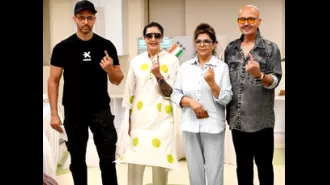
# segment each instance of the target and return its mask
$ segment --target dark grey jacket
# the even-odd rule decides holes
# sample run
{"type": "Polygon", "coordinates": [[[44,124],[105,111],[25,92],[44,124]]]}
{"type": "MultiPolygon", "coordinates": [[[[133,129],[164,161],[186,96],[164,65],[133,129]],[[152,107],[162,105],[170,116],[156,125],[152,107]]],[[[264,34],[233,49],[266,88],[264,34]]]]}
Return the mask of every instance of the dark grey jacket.
{"type": "Polygon", "coordinates": [[[249,60],[249,56],[245,58],[241,47],[241,43],[243,39],[243,35],[239,38],[229,43],[226,48],[224,53],[225,61],[228,64],[233,93],[232,101],[228,104],[226,109],[227,113],[227,119],[230,129],[236,129],[245,132],[255,132],[265,128],[274,128],[275,121],[274,108],[275,89],[281,80],[282,74],[280,50],[275,43],[261,37],[259,30],[257,36],[254,48],[250,52],[256,62],[259,62],[261,71],[265,74],[271,74],[273,77],[273,83],[268,87],[264,87],[261,81],[254,78],[246,73],[246,65],[249,60]]]}

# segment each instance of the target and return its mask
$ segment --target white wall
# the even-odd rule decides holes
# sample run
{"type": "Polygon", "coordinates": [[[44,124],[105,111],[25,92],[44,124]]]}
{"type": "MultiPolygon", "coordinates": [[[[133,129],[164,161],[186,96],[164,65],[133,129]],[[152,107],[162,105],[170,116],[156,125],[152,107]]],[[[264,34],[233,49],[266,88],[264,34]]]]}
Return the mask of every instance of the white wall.
{"type": "MultiPolygon", "coordinates": [[[[197,0],[169,0],[165,1],[159,0],[149,0],[149,11],[150,21],[159,21],[164,27],[165,31],[165,35],[186,35],[191,36],[196,26],[201,22],[206,22],[215,28],[217,35],[226,35],[228,42],[240,36],[240,33],[236,21],[238,9],[247,3],[257,5],[260,9],[262,21],[260,28],[263,36],[277,43],[281,49],[282,57],[285,56],[284,48],[285,43],[284,28],[284,0],[274,0],[270,1],[256,0],[247,1],[243,0],[222,1],[206,0],[201,1],[197,0]]],[[[72,0],[44,0],[44,63],[49,63],[51,51],[55,44],[66,38],[73,33],[73,22],[72,18],[73,14],[73,7],[72,0]]],[[[137,48],[136,39],[142,35],[143,28],[147,21],[148,14],[147,9],[147,0],[128,0],[128,47],[129,55],[125,56],[119,57],[124,75],[128,70],[129,62],[137,53],[137,48]]],[[[109,92],[112,94],[122,94],[126,77],[120,86],[109,85],[109,92]]],[[[44,93],[47,92],[46,83],[49,69],[45,67],[44,74],[44,93]]],[[[279,86],[276,90],[278,94],[280,89],[285,89],[285,74],[283,74],[283,78],[279,86]]],[[[285,70],[285,63],[282,63],[283,73],[285,70]]]]}
{"type": "MultiPolygon", "coordinates": [[[[72,18],[73,14],[73,6],[71,0],[44,0],[44,64],[49,64],[49,62],[51,51],[55,44],[73,34],[73,22],[72,18]]],[[[129,55],[120,57],[119,58],[123,72],[127,74],[128,70],[129,62],[137,53],[137,46],[136,41],[137,37],[142,36],[142,31],[147,19],[147,15],[144,10],[145,10],[145,0],[128,0],[128,25],[129,55]]],[[[109,84],[109,93],[116,95],[121,94],[126,80],[126,77],[120,86],[116,86],[109,84]]],[[[47,93],[47,79],[49,75],[49,66],[44,66],[43,75],[43,93],[47,93]]],[[[60,92],[62,92],[63,86],[63,83],[61,83],[60,88],[60,92]]],[[[59,101],[62,97],[62,93],[59,93],[59,101]]]]}
{"type": "Polygon", "coordinates": [[[150,21],[154,21],[158,22],[162,25],[164,29],[165,35],[170,36],[182,36],[186,35],[186,23],[185,4],[185,0],[149,0],[149,15],[150,21]]]}
{"type": "Polygon", "coordinates": [[[216,31],[217,35],[225,35],[228,37],[228,41],[235,39],[241,35],[236,21],[238,14],[239,8],[247,4],[252,4],[257,6],[260,10],[260,14],[262,21],[260,28],[263,36],[277,43],[282,51],[284,47],[284,0],[273,0],[269,1],[259,0],[252,0],[248,1],[244,0],[219,1],[211,0],[169,0],[165,1],[159,0],[150,0],[150,20],[159,22],[165,27],[165,35],[175,35],[180,36],[184,35],[188,36],[192,36],[197,25],[202,22],[206,22],[213,26],[216,31]]]}
{"type": "MultiPolygon", "coordinates": [[[[220,46],[224,49],[228,42],[239,37],[241,35],[236,21],[239,9],[246,4],[252,4],[256,6],[260,9],[260,17],[263,19],[260,27],[261,33],[264,37],[277,43],[281,51],[282,58],[286,57],[285,56],[284,18],[285,17],[284,10],[284,0],[273,0],[269,1],[259,0],[252,0],[248,1],[244,0],[219,1],[211,0],[169,0],[165,1],[161,0],[150,0],[150,21],[156,21],[163,25],[166,36],[180,36],[184,35],[188,36],[192,36],[197,25],[202,22],[209,23],[215,30],[217,35],[222,35],[226,36],[226,41],[219,43],[225,43],[220,46]]],[[[283,79],[276,90],[277,94],[281,89],[285,90],[285,75],[283,75],[283,79]]],[[[282,63],[283,73],[285,70],[285,62],[282,63]]]]}
{"type": "MultiPolygon", "coordinates": [[[[165,31],[165,35],[172,35],[176,36],[185,35],[192,35],[195,28],[200,22],[207,22],[214,27],[218,35],[228,35],[228,40],[236,38],[240,35],[236,22],[237,14],[239,8],[247,3],[256,5],[260,8],[262,20],[261,29],[263,36],[276,42],[282,49],[282,56],[285,57],[284,48],[285,43],[284,28],[284,0],[274,0],[270,1],[252,0],[248,2],[244,0],[221,1],[209,0],[169,0],[165,1],[159,0],[150,0],[150,20],[159,21],[164,27],[165,31]]],[[[73,34],[73,9],[72,0],[44,0],[44,20],[43,24],[44,28],[44,64],[49,64],[49,60],[51,51],[55,44],[73,34]]],[[[136,42],[138,37],[142,36],[142,32],[143,28],[147,22],[148,15],[147,8],[147,0],[128,0],[128,56],[119,57],[122,69],[125,75],[127,74],[129,63],[132,58],[137,55],[137,46],[136,42]]],[[[113,96],[122,94],[126,77],[120,86],[109,85],[109,91],[113,96]]],[[[49,67],[44,65],[43,76],[43,93],[47,93],[47,81],[49,74],[49,67]]],[[[285,89],[285,72],[281,83],[276,90],[277,92],[281,89],[285,89]]],[[[278,142],[283,146],[284,140],[284,134],[276,137],[282,141],[278,142]]],[[[63,83],[61,80],[60,92],[62,92],[63,87],[63,83]]],[[[59,102],[62,98],[63,93],[59,93],[59,102]]],[[[282,62],[283,72],[285,71],[285,63],[282,62]]]]}

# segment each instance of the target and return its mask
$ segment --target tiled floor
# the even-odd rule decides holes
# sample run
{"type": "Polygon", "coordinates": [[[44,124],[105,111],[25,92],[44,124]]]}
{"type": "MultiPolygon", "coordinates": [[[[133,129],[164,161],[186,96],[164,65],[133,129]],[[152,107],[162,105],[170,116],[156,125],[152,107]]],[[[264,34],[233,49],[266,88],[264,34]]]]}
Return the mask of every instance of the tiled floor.
{"type": "MultiPolygon", "coordinates": [[[[169,172],[169,180],[168,185],[189,185],[188,173],[186,163],[183,159],[180,163],[180,168],[177,170],[169,172]]],[[[284,150],[276,153],[274,159],[275,184],[276,185],[285,185],[285,177],[284,154],[284,150]]],[[[225,185],[237,185],[236,174],[236,167],[233,165],[225,164],[225,172],[224,179],[225,185]]],[[[89,168],[88,173],[88,180],[90,185],[102,185],[101,181],[101,177],[99,168],[89,168]]],[[[119,182],[119,185],[127,185],[127,165],[123,164],[117,166],[117,174],[119,182]]],[[[69,172],[61,175],[58,175],[56,179],[59,185],[73,185],[71,174],[69,172]]],[[[151,168],[146,168],[144,175],[144,185],[150,185],[152,182],[152,177],[151,168]]],[[[259,185],[258,180],[257,174],[257,170],[255,167],[255,185],[259,185]]]]}

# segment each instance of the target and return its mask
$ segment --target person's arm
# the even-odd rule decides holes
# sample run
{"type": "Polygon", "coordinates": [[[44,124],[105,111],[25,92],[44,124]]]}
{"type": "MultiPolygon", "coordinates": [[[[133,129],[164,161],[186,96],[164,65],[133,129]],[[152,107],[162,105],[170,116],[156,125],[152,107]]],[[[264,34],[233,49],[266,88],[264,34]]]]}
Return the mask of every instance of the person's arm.
{"type": "Polygon", "coordinates": [[[62,74],[62,73],[64,66],[64,61],[62,58],[63,54],[64,55],[62,46],[58,43],[53,49],[51,57],[50,65],[50,69],[48,81],[48,97],[52,116],[58,116],[58,97],[59,85],[62,74]]]}
{"type": "Polygon", "coordinates": [[[172,93],[173,89],[172,91],[172,88],[162,76],[158,77],[156,77],[156,79],[159,85],[160,89],[161,92],[164,97],[165,98],[169,98],[172,93]]]}
{"type": "Polygon", "coordinates": [[[156,77],[158,83],[161,91],[165,99],[170,99],[170,97],[172,93],[173,90],[172,87],[176,78],[177,78],[177,75],[179,67],[179,62],[177,58],[175,58],[175,61],[170,71],[169,70],[170,74],[167,80],[166,80],[161,76],[156,77]]]}
{"type": "Polygon", "coordinates": [[[108,73],[107,71],[108,77],[110,82],[115,85],[119,85],[122,81],[124,78],[124,76],[119,65],[115,65],[117,66],[113,66],[111,70],[110,69],[108,73]]]}
{"type": "Polygon", "coordinates": [[[51,116],[58,116],[58,97],[59,85],[62,74],[63,69],[64,68],[51,65],[50,68],[50,74],[48,80],[48,96],[51,112],[51,116]]]}
{"type": "Polygon", "coordinates": [[[223,105],[227,105],[232,99],[233,94],[232,90],[232,86],[230,81],[229,70],[228,65],[225,63],[223,72],[219,80],[218,79],[218,84],[214,82],[214,83],[210,85],[211,89],[213,93],[213,98],[218,104],[223,105]]]}
{"type": "Polygon", "coordinates": [[[265,88],[269,89],[273,89],[277,87],[280,81],[282,76],[281,57],[280,51],[278,47],[274,42],[273,44],[273,48],[272,53],[267,62],[266,73],[264,74],[260,74],[260,78],[263,75],[262,83],[265,88]]]}
{"type": "Polygon", "coordinates": [[[114,45],[110,42],[109,46],[107,50],[106,56],[109,61],[110,59],[110,63],[109,66],[106,71],[108,75],[109,80],[112,84],[117,85],[119,85],[122,81],[124,79],[124,75],[121,70],[119,61],[117,53],[117,51],[114,45]],[[110,53],[110,57],[109,55],[110,53]],[[111,61],[112,59],[112,63],[111,61]]]}
{"type": "Polygon", "coordinates": [[[191,97],[183,96],[180,102],[180,106],[183,107],[191,107],[191,102],[192,104],[193,99],[189,98],[191,97]]]}
{"type": "Polygon", "coordinates": [[[58,97],[59,85],[62,74],[64,67],[64,62],[65,62],[61,56],[65,56],[63,52],[62,53],[63,48],[61,48],[58,43],[54,48],[52,53],[50,65],[50,71],[48,81],[48,98],[50,106],[51,115],[51,119],[50,123],[51,127],[61,133],[63,133],[63,131],[60,125],[61,125],[61,121],[58,112],[58,97]]]}
{"type": "MultiPolygon", "coordinates": [[[[183,92],[183,82],[182,84],[183,73],[184,67],[188,67],[186,66],[180,66],[178,74],[173,86],[173,92],[171,95],[171,101],[179,107],[181,108],[184,107],[190,107],[193,111],[197,117],[198,117],[202,116],[206,114],[206,112],[200,103],[192,98],[188,96],[185,96],[183,92]]],[[[187,76],[183,77],[186,78],[187,78],[187,76]]]]}
{"type": "Polygon", "coordinates": [[[182,66],[180,66],[174,82],[173,89],[173,91],[171,95],[171,101],[176,105],[179,107],[190,107],[191,103],[193,100],[193,99],[187,96],[184,96],[183,91],[183,86],[182,82],[183,70],[182,66]]]}
{"type": "Polygon", "coordinates": [[[173,89],[173,91],[170,97],[172,102],[179,107],[182,107],[181,102],[184,96],[183,94],[182,85],[182,66],[180,66],[178,72],[177,76],[174,82],[173,89]]]}

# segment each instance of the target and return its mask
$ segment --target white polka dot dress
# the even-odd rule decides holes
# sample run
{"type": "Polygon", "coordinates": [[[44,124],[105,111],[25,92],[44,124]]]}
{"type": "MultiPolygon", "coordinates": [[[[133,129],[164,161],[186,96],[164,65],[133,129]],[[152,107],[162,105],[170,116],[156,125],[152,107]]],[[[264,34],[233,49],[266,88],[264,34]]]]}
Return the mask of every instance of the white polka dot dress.
{"type": "MultiPolygon", "coordinates": [[[[126,151],[122,156],[115,161],[117,163],[129,163],[150,166],[156,166],[172,169],[179,167],[176,155],[176,149],[175,129],[172,104],[169,97],[163,97],[159,87],[159,85],[155,77],[151,72],[152,64],[153,61],[149,58],[147,52],[144,52],[134,58],[131,62],[130,68],[127,77],[123,102],[123,106],[131,109],[131,142],[126,151]]],[[[179,67],[179,61],[175,56],[165,51],[161,51],[159,54],[159,59],[160,71],[166,82],[172,86],[176,77],[179,67]]]]}

